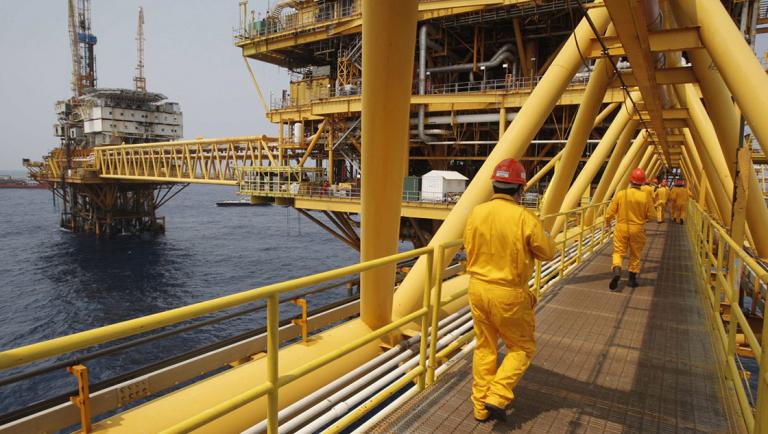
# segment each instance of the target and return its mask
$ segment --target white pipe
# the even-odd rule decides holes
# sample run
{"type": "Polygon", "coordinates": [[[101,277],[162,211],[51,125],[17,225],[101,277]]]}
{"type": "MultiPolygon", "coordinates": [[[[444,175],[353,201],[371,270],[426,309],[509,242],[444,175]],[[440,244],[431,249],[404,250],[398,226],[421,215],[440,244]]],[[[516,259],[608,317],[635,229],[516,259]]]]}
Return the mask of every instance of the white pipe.
{"type": "MultiPolygon", "coordinates": [[[[420,338],[419,336],[414,336],[373,359],[309,395],[281,410],[278,414],[278,423],[283,422],[295,417],[303,410],[330,394],[336,392],[343,387],[356,380],[361,380],[371,370],[397,355],[417,343],[420,338]]],[[[451,328],[455,323],[460,321],[469,311],[469,307],[465,307],[442,319],[438,324],[439,327],[451,328]]],[[[266,419],[248,429],[242,432],[242,434],[259,434],[266,432],[267,424],[266,419]]]]}
{"type": "MultiPolygon", "coordinates": [[[[352,434],[363,434],[368,432],[383,419],[390,414],[403,406],[406,402],[419,393],[418,387],[412,387],[380,411],[373,415],[357,428],[352,434]]],[[[468,354],[473,351],[477,341],[473,340],[468,344],[458,353],[438,368],[435,372],[436,379],[438,379],[449,369],[468,354]]]]}
{"type": "MultiPolygon", "coordinates": [[[[307,434],[316,432],[321,428],[336,419],[346,414],[366,399],[393,382],[416,366],[419,362],[419,356],[417,351],[413,351],[416,355],[407,362],[369,386],[359,392],[350,398],[334,406],[331,410],[326,412],[320,417],[313,420],[312,422],[296,432],[298,434],[307,434]]],[[[467,332],[473,326],[471,321],[458,330],[447,335],[438,341],[438,348],[442,348],[467,332]]]]}
{"type": "MultiPolygon", "coordinates": [[[[424,125],[450,125],[468,123],[493,122],[498,122],[500,115],[497,111],[496,113],[467,114],[452,116],[448,115],[434,116],[430,116],[424,120],[424,125]]],[[[511,112],[506,115],[506,121],[512,121],[516,117],[517,113],[515,112],[511,112]]],[[[409,123],[412,125],[418,125],[420,119],[416,118],[412,118],[409,123]]]]}

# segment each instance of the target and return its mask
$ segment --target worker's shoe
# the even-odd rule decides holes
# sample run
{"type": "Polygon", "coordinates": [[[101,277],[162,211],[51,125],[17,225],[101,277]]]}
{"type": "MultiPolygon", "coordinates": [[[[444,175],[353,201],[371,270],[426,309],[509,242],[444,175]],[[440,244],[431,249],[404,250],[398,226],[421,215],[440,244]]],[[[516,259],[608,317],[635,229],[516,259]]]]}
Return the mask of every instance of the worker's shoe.
{"type": "Polygon", "coordinates": [[[629,275],[628,286],[632,288],[635,288],[639,286],[639,284],[637,280],[637,273],[631,272],[629,272],[629,275]]]}
{"type": "Polygon", "coordinates": [[[482,411],[478,411],[476,408],[473,412],[474,419],[478,422],[487,422],[490,418],[490,412],[484,409],[482,411]]]}
{"type": "Polygon", "coordinates": [[[485,408],[489,414],[489,418],[492,418],[503,422],[506,421],[506,413],[505,409],[489,403],[485,403],[485,408]]]}
{"type": "Polygon", "coordinates": [[[619,282],[621,277],[621,268],[619,267],[613,267],[613,271],[614,275],[609,284],[609,286],[610,290],[615,291],[618,287],[619,282]]]}
{"type": "Polygon", "coordinates": [[[682,226],[684,224],[684,220],[682,219],[681,218],[679,222],[682,226]]]}

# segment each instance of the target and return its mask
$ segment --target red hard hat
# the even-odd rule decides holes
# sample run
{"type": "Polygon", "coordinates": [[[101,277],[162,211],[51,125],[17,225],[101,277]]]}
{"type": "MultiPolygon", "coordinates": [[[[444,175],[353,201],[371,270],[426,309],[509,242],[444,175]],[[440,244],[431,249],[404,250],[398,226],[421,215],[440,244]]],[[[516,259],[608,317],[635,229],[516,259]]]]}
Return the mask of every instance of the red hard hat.
{"type": "Polygon", "coordinates": [[[646,176],[644,170],[640,168],[636,168],[631,172],[630,177],[630,182],[634,184],[641,185],[645,183],[646,181],[646,176]]]}
{"type": "Polygon", "coordinates": [[[680,179],[679,179],[675,181],[675,185],[679,186],[683,186],[684,184],[684,180],[680,179]]]}
{"type": "Polygon", "coordinates": [[[522,185],[526,184],[526,174],[523,165],[518,161],[514,159],[505,159],[496,166],[491,177],[493,181],[511,184],[517,184],[522,185]]]}

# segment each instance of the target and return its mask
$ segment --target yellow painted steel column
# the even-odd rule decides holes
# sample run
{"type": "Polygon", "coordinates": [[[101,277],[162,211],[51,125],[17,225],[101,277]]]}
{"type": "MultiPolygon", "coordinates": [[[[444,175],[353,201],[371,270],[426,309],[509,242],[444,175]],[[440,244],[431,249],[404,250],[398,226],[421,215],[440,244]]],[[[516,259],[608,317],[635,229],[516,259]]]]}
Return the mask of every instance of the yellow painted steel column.
{"type": "Polygon", "coordinates": [[[633,161],[634,164],[630,165],[629,169],[624,173],[622,179],[619,184],[619,188],[622,189],[629,187],[629,176],[632,170],[639,167],[641,168],[645,166],[654,153],[655,148],[650,144],[646,146],[644,153],[637,155],[635,161],[633,161]],[[642,155],[642,158],[639,156],[642,155]]]}
{"type": "Polygon", "coordinates": [[[619,106],[620,102],[614,102],[607,105],[597,116],[594,121],[593,128],[599,125],[603,121],[619,106]]]}
{"type": "MultiPolygon", "coordinates": [[[[629,149],[630,142],[633,136],[639,121],[631,121],[622,133],[613,151],[599,182],[592,199],[592,204],[596,204],[605,201],[606,194],[609,188],[618,168],[629,149]],[[630,123],[635,122],[634,128],[630,123]]],[[[586,225],[591,225],[594,221],[596,209],[590,208],[587,212],[585,220],[586,225]]],[[[635,141],[641,140],[641,136],[645,135],[644,131],[640,131],[636,136],[635,141]]]]}
{"type": "Polygon", "coordinates": [[[626,155],[622,159],[618,169],[612,174],[612,178],[602,200],[605,201],[611,199],[619,184],[635,166],[647,148],[646,145],[649,133],[644,128],[635,139],[626,155]]]}
{"type": "MultiPolygon", "coordinates": [[[[580,48],[588,46],[594,36],[588,23],[583,19],[558,54],[485,162],[430,242],[433,247],[462,237],[467,218],[473,207],[489,199],[493,192],[490,177],[495,166],[505,158],[518,158],[522,156],[582,63],[580,48]]],[[[399,318],[419,308],[426,271],[425,260],[419,259],[398,290],[395,296],[394,317],[399,318]]],[[[604,7],[593,7],[588,12],[599,32],[604,32],[609,22],[607,11],[604,7]]],[[[453,257],[456,249],[451,249],[446,254],[446,261],[453,257]]]]}
{"type": "MultiPolygon", "coordinates": [[[[562,201],[558,202],[560,205],[559,212],[569,211],[577,207],[585,190],[590,187],[591,183],[614,148],[622,132],[627,128],[636,128],[638,123],[631,119],[635,112],[634,105],[631,100],[627,100],[622,106],[606,132],[581,170],[562,201]]],[[[559,216],[553,223],[551,219],[544,222],[545,228],[550,229],[553,236],[557,235],[563,227],[566,216],[559,216]]],[[[641,101],[639,92],[632,92],[633,101],[641,101]]]]}
{"type": "Polygon", "coordinates": [[[506,108],[503,104],[500,108],[499,113],[499,137],[501,137],[506,129],[506,108]]]}
{"type": "Polygon", "coordinates": [[[678,0],[671,3],[678,21],[685,23],[699,24],[699,36],[730,91],[743,111],[750,126],[761,145],[764,152],[768,153],[768,80],[768,76],[753,52],[719,0],[678,0]]]}
{"type": "MultiPolygon", "coordinates": [[[[408,152],[410,99],[417,23],[417,0],[363,0],[363,62],[362,125],[361,262],[397,253],[404,166],[408,152]]],[[[395,264],[361,273],[361,318],[370,328],[377,328],[391,322],[395,264]]]]}
{"type": "MultiPolygon", "coordinates": [[[[732,96],[717,68],[711,68],[712,61],[708,53],[704,49],[688,51],[692,59],[693,69],[706,104],[706,109],[722,148],[731,179],[735,176],[735,172],[740,131],[740,116],[732,101],[732,96]]],[[[747,223],[754,235],[755,248],[761,258],[768,258],[768,233],[757,228],[763,228],[768,220],[768,208],[762,195],[759,182],[756,176],[754,167],[750,167],[748,175],[747,204],[746,213],[747,223]]]]}
{"type": "MultiPolygon", "coordinates": [[[[582,101],[579,107],[566,143],[562,151],[562,158],[555,168],[553,176],[543,198],[540,211],[541,215],[549,215],[558,212],[571,184],[576,170],[599,111],[607,88],[614,75],[613,67],[607,59],[599,59],[596,63],[586,88],[582,101]]],[[[615,35],[612,24],[605,35],[615,35]]],[[[545,226],[553,224],[553,221],[545,222],[545,226]]]]}
{"type": "Polygon", "coordinates": [[[526,184],[524,188],[524,192],[528,190],[532,187],[552,169],[563,155],[562,149],[558,154],[548,161],[546,165],[541,168],[535,175],[528,179],[526,184]]]}
{"type": "MultiPolygon", "coordinates": [[[[720,214],[723,219],[722,221],[725,226],[729,226],[731,211],[731,197],[727,190],[729,186],[724,186],[720,177],[716,175],[716,170],[713,165],[709,153],[704,150],[704,145],[701,144],[703,141],[697,131],[693,129],[684,129],[683,132],[686,145],[697,166],[701,164],[703,175],[707,177],[709,186],[712,191],[720,214]]],[[[732,189],[732,181],[729,189],[732,189]]]]}

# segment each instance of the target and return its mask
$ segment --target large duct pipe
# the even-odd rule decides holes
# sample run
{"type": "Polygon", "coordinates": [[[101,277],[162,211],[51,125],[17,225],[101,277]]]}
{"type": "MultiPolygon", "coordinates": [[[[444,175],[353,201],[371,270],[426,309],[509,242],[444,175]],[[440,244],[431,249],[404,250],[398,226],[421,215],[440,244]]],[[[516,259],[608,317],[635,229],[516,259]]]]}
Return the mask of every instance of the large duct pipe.
{"type": "MultiPolygon", "coordinates": [[[[427,23],[421,26],[419,33],[419,80],[418,87],[419,95],[424,95],[426,90],[426,72],[427,52],[429,39],[428,39],[430,27],[427,23]]],[[[424,123],[426,107],[426,104],[421,104],[418,109],[417,130],[418,137],[425,143],[433,142],[435,138],[427,135],[424,130],[424,123]]]]}
{"type": "Polygon", "coordinates": [[[515,58],[512,52],[514,48],[514,44],[505,44],[495,53],[489,61],[475,64],[471,63],[434,67],[425,70],[431,73],[454,72],[470,71],[474,70],[475,65],[479,68],[492,68],[500,66],[504,60],[515,61],[515,58]]]}
{"type": "MultiPolygon", "coordinates": [[[[453,209],[431,240],[429,245],[436,246],[462,237],[467,218],[473,207],[491,198],[492,186],[489,180],[495,166],[505,158],[520,158],[525,152],[530,142],[535,136],[565,90],[582,63],[580,48],[588,45],[594,36],[588,22],[583,19],[558,54],[521,109],[453,209]]],[[[427,277],[425,261],[420,259],[406,277],[395,294],[394,317],[399,318],[417,309],[421,299],[424,282],[427,277]]],[[[609,22],[609,17],[606,8],[592,8],[588,12],[599,32],[604,32],[609,22]]],[[[450,249],[445,258],[451,258],[457,249],[450,249]]],[[[442,267],[446,264],[435,264],[442,267]]]]}

